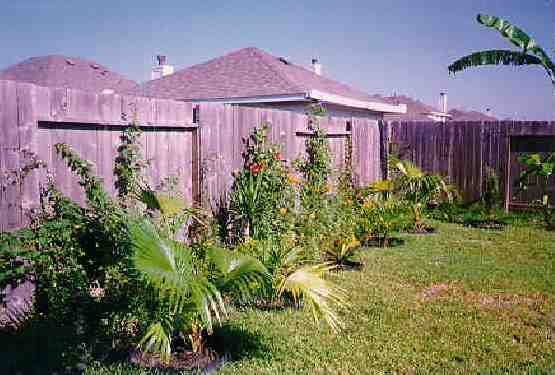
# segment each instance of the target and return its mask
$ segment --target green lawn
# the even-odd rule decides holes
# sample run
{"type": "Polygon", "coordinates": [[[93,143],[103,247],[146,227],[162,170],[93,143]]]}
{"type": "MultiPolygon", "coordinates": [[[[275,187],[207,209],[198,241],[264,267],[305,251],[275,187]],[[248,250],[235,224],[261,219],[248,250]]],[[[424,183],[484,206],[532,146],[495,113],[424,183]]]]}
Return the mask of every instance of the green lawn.
{"type": "MultiPolygon", "coordinates": [[[[501,232],[468,229],[458,225],[438,224],[439,234],[420,236],[405,236],[406,244],[390,249],[364,249],[359,256],[366,266],[362,272],[343,272],[333,276],[350,294],[352,307],[344,316],[347,328],[340,336],[333,336],[325,326],[315,327],[307,311],[232,311],[230,321],[218,335],[230,342],[227,346],[235,360],[222,368],[222,374],[362,374],[384,373],[409,374],[432,373],[518,373],[555,374],[555,233],[522,224],[514,225],[501,232]]],[[[111,368],[99,372],[114,373],[117,369],[111,368]]]]}

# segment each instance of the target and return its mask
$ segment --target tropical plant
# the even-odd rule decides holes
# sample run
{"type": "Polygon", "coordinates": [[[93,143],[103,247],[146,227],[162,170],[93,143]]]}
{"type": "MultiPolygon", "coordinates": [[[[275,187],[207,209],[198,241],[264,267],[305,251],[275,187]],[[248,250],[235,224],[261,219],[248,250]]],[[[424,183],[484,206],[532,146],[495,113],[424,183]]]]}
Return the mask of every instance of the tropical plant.
{"type": "Polygon", "coordinates": [[[146,352],[157,352],[165,363],[170,360],[173,337],[190,331],[189,337],[194,351],[203,351],[205,343],[204,330],[211,334],[214,323],[220,323],[226,315],[226,309],[222,293],[235,293],[244,298],[250,295],[251,288],[258,283],[264,283],[268,276],[265,267],[255,259],[243,254],[236,254],[214,246],[206,249],[203,260],[196,259],[190,248],[183,243],[166,237],[158,231],[151,221],[144,219],[130,223],[130,234],[134,251],[132,262],[134,266],[156,292],[155,302],[159,305],[159,312],[138,345],[146,352]]]}
{"type": "Polygon", "coordinates": [[[423,209],[430,200],[438,198],[443,194],[449,194],[449,189],[443,179],[439,176],[427,174],[410,162],[402,160],[394,160],[393,162],[398,174],[395,180],[396,188],[402,195],[405,200],[409,202],[413,213],[415,230],[419,231],[423,230],[423,225],[422,221],[423,215],[423,209]]]}
{"type": "Polygon", "coordinates": [[[380,180],[370,184],[366,190],[366,193],[372,195],[376,195],[382,200],[388,200],[390,196],[395,190],[395,185],[393,180],[380,180]]]}
{"type": "Polygon", "coordinates": [[[526,169],[520,174],[518,182],[521,190],[526,190],[528,187],[527,182],[532,175],[539,179],[541,188],[541,199],[536,203],[541,209],[545,224],[551,228],[555,227],[555,212],[549,199],[548,190],[549,179],[555,172],[555,152],[544,156],[537,154],[532,154],[522,155],[518,160],[525,165],[526,169]]]}
{"type": "Polygon", "coordinates": [[[295,234],[258,242],[255,246],[264,250],[258,252],[266,255],[266,266],[271,276],[271,282],[268,286],[265,295],[272,300],[273,306],[291,298],[298,306],[302,303],[310,309],[316,323],[323,319],[334,332],[338,332],[342,329],[343,325],[337,311],[348,306],[346,292],[330,281],[325,278],[326,273],[338,266],[328,262],[322,263],[313,259],[311,254],[306,251],[295,234]]]}
{"type": "Polygon", "coordinates": [[[486,167],[486,176],[484,186],[484,193],[481,198],[486,210],[488,214],[492,215],[494,211],[498,206],[501,200],[501,195],[499,187],[499,178],[495,172],[492,168],[486,167]]]}
{"type": "MultiPolygon", "coordinates": [[[[477,17],[478,22],[501,33],[504,38],[520,49],[519,51],[505,50],[494,50],[477,52],[458,60],[449,66],[448,71],[454,74],[472,67],[488,65],[513,65],[517,66],[534,65],[542,67],[547,74],[551,82],[553,88],[555,91],[555,64],[543,48],[541,48],[537,42],[521,29],[498,17],[479,14],[477,17]]],[[[519,183],[522,187],[524,179],[531,175],[536,175],[541,177],[545,177],[545,173],[553,169],[553,160],[552,156],[548,155],[543,158],[540,154],[532,154],[521,157],[520,161],[526,165],[527,169],[520,178],[519,183]]],[[[544,216],[546,221],[550,221],[551,212],[549,208],[548,196],[543,194],[540,204],[543,209],[544,216]]]]}
{"type": "Polygon", "coordinates": [[[244,165],[242,170],[234,173],[235,181],[231,198],[230,209],[241,231],[239,235],[245,239],[252,237],[256,239],[268,238],[278,227],[279,210],[290,206],[290,187],[284,158],[279,147],[268,140],[269,124],[265,124],[256,129],[246,142],[246,150],[243,154],[244,165]]]}
{"type": "Polygon", "coordinates": [[[540,47],[536,41],[529,36],[522,30],[503,19],[493,16],[479,14],[476,19],[480,24],[498,31],[505,38],[514,45],[520,49],[519,51],[507,50],[491,50],[476,52],[459,59],[449,66],[448,71],[453,74],[473,67],[491,65],[513,65],[517,66],[532,65],[540,66],[545,70],[553,85],[555,85],[555,65],[551,59],[544,50],[540,47]]]}
{"type": "Polygon", "coordinates": [[[400,221],[403,219],[403,210],[405,207],[402,203],[395,200],[382,200],[376,197],[371,197],[362,204],[360,217],[357,224],[357,236],[362,242],[371,241],[376,241],[380,246],[387,247],[390,241],[392,233],[399,231],[401,227],[400,221]]]}
{"type": "Polygon", "coordinates": [[[360,263],[354,259],[355,255],[355,250],[359,248],[361,244],[360,243],[354,234],[349,237],[342,235],[339,236],[325,247],[325,260],[335,265],[340,268],[349,267],[355,267],[360,266],[360,263]]]}

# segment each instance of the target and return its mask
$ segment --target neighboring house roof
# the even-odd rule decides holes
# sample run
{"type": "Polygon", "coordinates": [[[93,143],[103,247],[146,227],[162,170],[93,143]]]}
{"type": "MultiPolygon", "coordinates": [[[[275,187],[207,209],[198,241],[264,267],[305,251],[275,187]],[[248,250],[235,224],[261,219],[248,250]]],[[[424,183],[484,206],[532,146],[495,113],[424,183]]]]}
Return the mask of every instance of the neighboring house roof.
{"type": "Polygon", "coordinates": [[[61,87],[72,88],[92,92],[101,92],[104,90],[113,90],[121,93],[129,91],[138,87],[137,83],[118,74],[101,65],[91,61],[83,59],[56,55],[33,57],[0,71],[0,80],[12,80],[30,83],[47,87],[61,87]]]}
{"type": "MultiPolygon", "coordinates": [[[[385,115],[385,119],[389,121],[431,121],[427,114],[436,113],[442,113],[436,108],[426,104],[419,100],[403,95],[391,97],[382,97],[383,100],[390,103],[401,103],[406,104],[407,110],[405,114],[389,114],[385,115]]],[[[497,118],[475,111],[465,111],[457,109],[453,109],[448,111],[452,121],[497,121],[497,118]]]]}
{"type": "Polygon", "coordinates": [[[176,72],[170,75],[144,83],[137,94],[152,97],[169,98],[188,101],[244,99],[249,98],[258,98],[261,102],[265,98],[282,96],[285,102],[291,95],[306,99],[330,100],[342,105],[366,108],[367,103],[374,103],[377,110],[382,106],[384,110],[389,109],[394,111],[399,108],[393,106],[362,91],[353,88],[347,85],[319,75],[308,69],[291,63],[284,59],[273,56],[257,48],[245,48],[197,65],[176,72]]]}

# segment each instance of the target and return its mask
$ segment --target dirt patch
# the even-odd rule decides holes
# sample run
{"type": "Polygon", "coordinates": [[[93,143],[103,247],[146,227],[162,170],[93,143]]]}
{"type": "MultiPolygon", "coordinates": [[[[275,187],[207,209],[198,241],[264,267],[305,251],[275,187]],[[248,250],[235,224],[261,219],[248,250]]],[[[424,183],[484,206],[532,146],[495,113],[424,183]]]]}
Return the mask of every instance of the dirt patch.
{"type": "Polygon", "coordinates": [[[435,284],[421,292],[420,294],[420,298],[426,301],[428,301],[434,299],[439,296],[447,294],[448,291],[452,289],[453,288],[449,285],[445,283],[441,283],[439,284],[435,284]]]}
{"type": "MultiPolygon", "coordinates": [[[[551,301],[549,297],[540,293],[535,293],[527,295],[522,295],[506,293],[487,294],[478,292],[466,291],[459,285],[443,283],[434,284],[419,293],[419,299],[424,302],[430,302],[439,299],[444,300],[447,298],[452,298],[483,309],[490,310],[495,310],[504,314],[518,314],[518,312],[527,312],[537,317],[543,317],[545,320],[549,315],[551,301]]],[[[555,315],[552,322],[555,326],[555,315]]]]}
{"type": "Polygon", "coordinates": [[[545,314],[547,306],[549,306],[550,302],[548,297],[539,293],[527,295],[521,295],[506,293],[500,293],[492,295],[486,295],[482,293],[471,292],[467,292],[464,296],[465,301],[469,303],[476,304],[482,307],[490,309],[509,310],[518,308],[540,313],[541,314],[545,314]]]}
{"type": "Polygon", "coordinates": [[[225,360],[214,353],[194,353],[190,351],[180,351],[173,353],[169,362],[167,363],[162,361],[159,354],[151,353],[147,353],[136,350],[130,353],[130,362],[141,367],[150,368],[155,368],[173,370],[202,371],[205,373],[209,373],[216,370],[225,360]]]}

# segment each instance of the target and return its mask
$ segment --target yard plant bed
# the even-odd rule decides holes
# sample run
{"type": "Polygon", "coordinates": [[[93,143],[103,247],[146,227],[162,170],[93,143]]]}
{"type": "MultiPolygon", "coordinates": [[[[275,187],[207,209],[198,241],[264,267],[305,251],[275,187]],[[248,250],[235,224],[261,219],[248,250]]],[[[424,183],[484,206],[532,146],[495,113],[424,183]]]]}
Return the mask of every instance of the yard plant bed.
{"type": "Polygon", "coordinates": [[[428,226],[424,226],[417,229],[411,229],[405,230],[405,233],[414,235],[418,235],[437,234],[439,230],[435,227],[428,226]]]}
{"type": "Polygon", "coordinates": [[[169,363],[164,363],[161,359],[159,354],[151,353],[144,353],[140,351],[133,351],[130,355],[129,361],[133,364],[142,367],[150,369],[155,369],[178,370],[183,371],[208,373],[213,372],[224,362],[216,353],[194,353],[190,351],[182,350],[177,350],[173,353],[169,363]]]}
{"type": "Polygon", "coordinates": [[[405,242],[405,240],[399,237],[389,237],[379,236],[375,236],[363,241],[363,245],[367,247],[380,247],[385,248],[402,246],[405,242]]]}
{"type": "MultiPolygon", "coordinates": [[[[290,309],[262,311],[256,307],[229,310],[231,319],[223,328],[233,339],[221,344],[230,352],[231,360],[221,367],[219,374],[366,374],[387,373],[410,374],[463,373],[467,374],[486,373],[526,373],[549,374],[555,369],[555,355],[553,323],[555,316],[555,233],[546,231],[540,224],[534,225],[519,223],[507,226],[506,231],[478,231],[455,224],[438,224],[439,234],[432,236],[403,236],[404,245],[385,251],[361,251],[359,259],[367,265],[359,272],[334,272],[330,277],[349,293],[351,306],[343,316],[346,325],[342,334],[335,337],[324,324],[315,328],[311,311],[290,309]]],[[[153,370],[131,368],[126,365],[90,367],[87,374],[155,374],[153,370]]]]}
{"type": "Polygon", "coordinates": [[[491,219],[474,219],[470,220],[466,220],[464,223],[465,226],[467,226],[480,229],[495,230],[504,230],[507,224],[504,222],[499,220],[491,219]]]}

